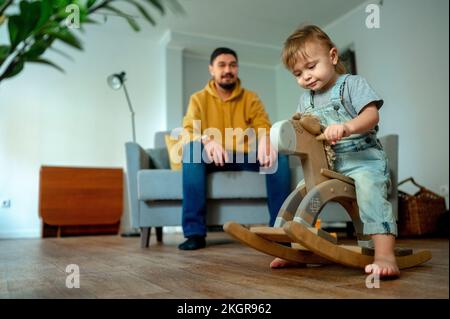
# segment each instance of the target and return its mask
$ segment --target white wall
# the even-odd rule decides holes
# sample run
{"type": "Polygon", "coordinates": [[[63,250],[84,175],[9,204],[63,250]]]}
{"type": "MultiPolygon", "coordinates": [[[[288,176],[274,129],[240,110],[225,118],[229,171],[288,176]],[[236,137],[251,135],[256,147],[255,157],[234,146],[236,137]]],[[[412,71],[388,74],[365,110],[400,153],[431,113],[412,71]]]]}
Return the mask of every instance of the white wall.
{"type": "Polygon", "coordinates": [[[183,92],[183,116],[186,112],[189,101],[191,95],[196,92],[203,89],[206,84],[210,78],[208,70],[208,66],[209,62],[205,56],[204,58],[187,55],[185,54],[183,57],[183,81],[184,85],[183,92]]]}
{"type": "MultiPolygon", "coordinates": [[[[130,114],[123,91],[113,91],[106,85],[106,78],[109,74],[123,70],[127,72],[127,86],[136,114],[136,125],[137,141],[146,146],[152,146],[154,132],[165,128],[165,111],[162,105],[164,99],[163,92],[161,54],[158,41],[135,33],[124,25],[121,32],[110,32],[108,25],[90,27],[82,37],[84,44],[85,52],[77,52],[63,45],[59,46],[74,57],[74,62],[52,54],[47,56],[67,70],[65,75],[46,66],[27,65],[23,73],[0,84],[0,198],[11,198],[11,209],[0,209],[0,237],[40,237],[40,220],[38,216],[38,198],[39,168],[43,165],[113,167],[125,167],[124,143],[132,139],[130,114]]],[[[124,218],[122,225],[128,228],[128,219],[124,218]]],[[[129,208],[125,207],[125,217],[129,208]]]]}
{"type": "Polygon", "coordinates": [[[298,85],[293,75],[280,63],[276,68],[276,85],[277,107],[277,121],[291,118],[296,111],[299,100],[299,98],[304,90],[300,87],[298,85]]]}
{"type": "MultiPolygon", "coordinates": [[[[353,44],[355,49],[358,74],[363,75],[386,102],[381,110],[380,135],[394,133],[399,134],[400,141],[399,158],[399,180],[412,176],[416,181],[436,192],[440,192],[440,185],[449,185],[449,73],[449,33],[448,0],[384,0],[381,9],[380,29],[368,29],[365,24],[367,14],[365,10],[366,5],[361,6],[324,28],[339,48],[345,48],[353,44]]],[[[292,104],[291,110],[295,110],[296,102],[295,97],[300,95],[301,91],[297,88],[292,87],[293,78],[288,76],[281,67],[277,71],[278,105],[292,104]]],[[[280,113],[285,116],[291,113],[280,113]]]]}
{"type": "Polygon", "coordinates": [[[275,68],[266,66],[253,65],[241,63],[239,69],[239,75],[242,81],[244,87],[257,93],[264,105],[269,117],[273,123],[277,116],[276,93],[276,77],[275,68]]]}

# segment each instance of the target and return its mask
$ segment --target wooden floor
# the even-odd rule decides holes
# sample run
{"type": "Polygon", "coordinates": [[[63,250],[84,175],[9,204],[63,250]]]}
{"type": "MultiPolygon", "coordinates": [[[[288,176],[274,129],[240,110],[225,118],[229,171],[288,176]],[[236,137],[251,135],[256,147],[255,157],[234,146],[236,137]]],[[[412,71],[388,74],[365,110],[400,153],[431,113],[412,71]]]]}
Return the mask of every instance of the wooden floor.
{"type": "Polygon", "coordinates": [[[165,234],[164,244],[156,244],[153,233],[150,248],[142,250],[139,246],[139,238],[124,238],[117,236],[98,236],[44,239],[0,240],[0,298],[277,298],[449,298],[449,241],[444,239],[398,240],[399,246],[431,249],[434,258],[425,265],[403,271],[400,280],[382,281],[379,289],[367,289],[365,283],[365,276],[362,271],[337,265],[271,270],[268,266],[272,258],[242,245],[230,238],[226,233],[209,233],[207,240],[208,248],[190,252],[177,250],[177,245],[183,240],[180,234],[165,234]],[[70,264],[78,264],[80,272],[80,288],[66,288],[66,267],[70,264]]]}

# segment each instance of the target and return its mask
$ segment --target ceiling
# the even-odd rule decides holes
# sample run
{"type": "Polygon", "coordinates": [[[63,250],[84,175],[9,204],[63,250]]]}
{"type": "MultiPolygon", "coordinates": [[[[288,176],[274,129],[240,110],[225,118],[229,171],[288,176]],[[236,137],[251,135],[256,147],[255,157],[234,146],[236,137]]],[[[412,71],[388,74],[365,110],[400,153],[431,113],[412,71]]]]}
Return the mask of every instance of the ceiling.
{"type": "Polygon", "coordinates": [[[186,12],[183,16],[170,13],[159,19],[157,29],[168,29],[190,33],[201,34],[218,37],[227,38],[280,47],[284,39],[298,26],[303,23],[311,23],[324,27],[367,0],[178,0],[186,12]]]}
{"type": "MultiPolygon", "coordinates": [[[[128,7],[124,7],[122,11],[130,13],[135,18],[143,30],[137,36],[148,38],[167,40],[168,29],[171,34],[168,44],[183,47],[185,51],[197,56],[208,56],[213,48],[217,46],[230,46],[239,53],[240,61],[253,62],[257,64],[272,65],[279,62],[279,52],[285,38],[297,27],[301,24],[309,23],[325,27],[343,15],[366,2],[368,0],[177,0],[184,10],[184,14],[176,14],[170,11],[163,16],[151,7],[149,11],[156,20],[157,26],[151,26],[128,7]]],[[[103,31],[112,34],[119,32],[133,32],[125,26],[125,20],[115,17],[108,17],[107,27],[103,26],[103,31]]]]}

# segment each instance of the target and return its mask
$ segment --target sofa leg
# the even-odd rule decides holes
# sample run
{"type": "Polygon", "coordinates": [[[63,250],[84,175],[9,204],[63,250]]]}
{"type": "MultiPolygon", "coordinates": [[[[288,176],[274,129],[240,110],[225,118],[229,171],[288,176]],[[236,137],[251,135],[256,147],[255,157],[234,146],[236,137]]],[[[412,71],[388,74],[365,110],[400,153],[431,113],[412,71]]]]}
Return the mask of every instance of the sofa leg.
{"type": "Polygon", "coordinates": [[[151,227],[141,227],[141,248],[147,248],[149,245],[151,231],[151,227]]]}
{"type": "Polygon", "coordinates": [[[163,238],[163,227],[155,227],[156,231],[157,242],[162,242],[163,238]]]}

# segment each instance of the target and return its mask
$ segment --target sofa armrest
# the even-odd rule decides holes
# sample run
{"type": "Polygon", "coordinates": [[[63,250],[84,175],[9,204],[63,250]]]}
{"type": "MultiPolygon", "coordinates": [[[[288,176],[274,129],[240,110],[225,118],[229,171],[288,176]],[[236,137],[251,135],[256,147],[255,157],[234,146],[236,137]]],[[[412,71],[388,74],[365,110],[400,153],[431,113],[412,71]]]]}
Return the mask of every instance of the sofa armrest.
{"type": "Polygon", "coordinates": [[[137,175],[139,170],[146,169],[150,169],[150,159],[148,155],[140,145],[136,143],[132,142],[127,142],[125,145],[126,157],[127,181],[127,185],[129,204],[129,209],[131,213],[131,217],[132,227],[139,227],[139,209],[137,181],[137,175]]]}

